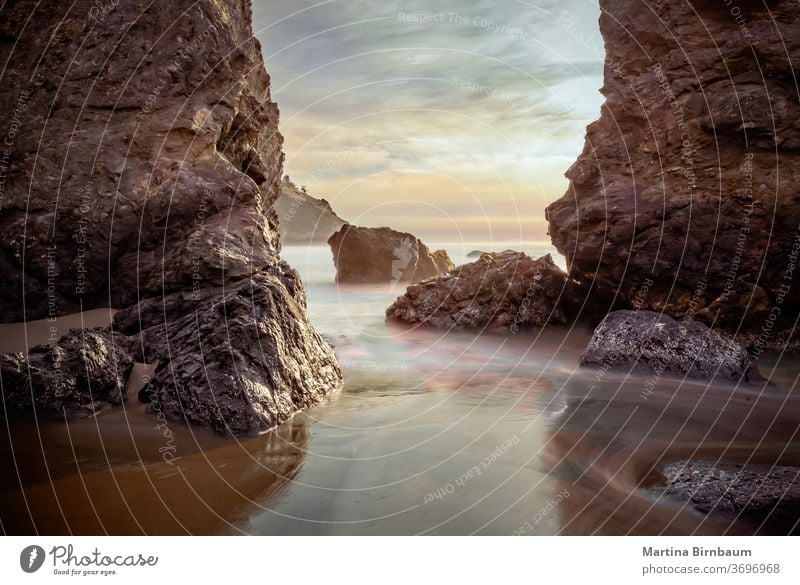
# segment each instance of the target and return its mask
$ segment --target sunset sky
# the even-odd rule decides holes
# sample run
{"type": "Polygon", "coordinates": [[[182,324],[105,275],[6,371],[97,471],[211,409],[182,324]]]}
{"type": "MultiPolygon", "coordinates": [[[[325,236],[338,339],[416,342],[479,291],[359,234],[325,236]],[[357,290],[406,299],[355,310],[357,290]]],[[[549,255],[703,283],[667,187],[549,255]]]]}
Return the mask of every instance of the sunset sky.
{"type": "Polygon", "coordinates": [[[273,97],[281,108],[281,128],[285,138],[286,173],[317,197],[325,197],[341,217],[357,225],[385,225],[412,232],[430,242],[485,241],[539,241],[547,239],[543,208],[564,193],[567,183],[563,175],[582,148],[586,125],[598,116],[601,102],[603,44],[597,28],[598,10],[595,0],[477,0],[469,3],[457,0],[410,1],[364,0],[255,0],[254,25],[272,81],[273,97]]]}

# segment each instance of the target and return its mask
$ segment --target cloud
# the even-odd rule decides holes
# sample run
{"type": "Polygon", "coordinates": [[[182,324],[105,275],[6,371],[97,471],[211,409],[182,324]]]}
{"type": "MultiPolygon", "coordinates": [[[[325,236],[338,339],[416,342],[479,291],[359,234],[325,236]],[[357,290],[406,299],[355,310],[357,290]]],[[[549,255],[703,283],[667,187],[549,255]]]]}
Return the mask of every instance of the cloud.
{"type": "MultiPolygon", "coordinates": [[[[286,139],[287,172],[317,195],[340,201],[333,206],[347,219],[363,214],[366,202],[388,209],[395,198],[410,194],[444,210],[450,218],[462,218],[466,231],[477,230],[474,210],[467,211],[455,193],[473,191],[486,208],[481,215],[508,227],[520,213],[532,229],[531,239],[543,239],[543,221],[530,221],[540,216],[547,201],[562,196],[566,183],[561,175],[581,150],[585,126],[597,116],[602,99],[597,90],[602,82],[602,56],[591,53],[559,24],[559,15],[568,10],[595,47],[602,46],[596,23],[599,12],[594,0],[531,1],[483,0],[465,5],[460,0],[411,1],[361,0],[312,2],[308,0],[255,0],[254,23],[273,82],[273,93],[282,110],[281,127],[286,139]],[[504,192],[511,192],[519,205],[504,205],[504,192]]],[[[419,229],[435,228],[417,206],[419,229]]],[[[395,221],[414,222],[414,213],[408,208],[395,221]]],[[[413,225],[397,226],[413,231],[413,225]]]]}

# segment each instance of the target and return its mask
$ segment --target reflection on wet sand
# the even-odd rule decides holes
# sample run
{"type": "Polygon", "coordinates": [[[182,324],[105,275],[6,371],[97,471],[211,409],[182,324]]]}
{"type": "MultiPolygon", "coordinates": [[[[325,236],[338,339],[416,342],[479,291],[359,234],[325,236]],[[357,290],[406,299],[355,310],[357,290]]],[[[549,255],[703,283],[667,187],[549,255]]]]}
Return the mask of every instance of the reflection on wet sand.
{"type": "Polygon", "coordinates": [[[798,466],[800,458],[796,434],[800,420],[800,405],[797,398],[775,388],[753,389],[714,386],[708,387],[702,383],[663,379],[651,394],[641,392],[646,380],[634,378],[614,383],[569,385],[567,408],[554,426],[548,457],[561,489],[569,489],[571,496],[561,508],[561,534],[659,534],[674,535],[697,534],[753,534],[759,532],[759,526],[740,520],[701,515],[689,504],[669,500],[647,489],[664,483],[660,464],[677,460],[733,461],[798,466]]]}
{"type": "Polygon", "coordinates": [[[81,313],[61,316],[51,319],[44,319],[22,323],[0,323],[0,354],[15,352],[24,352],[27,348],[47,344],[50,340],[56,341],[71,329],[76,328],[88,328],[103,327],[110,324],[115,312],[113,309],[97,309],[81,313]]]}
{"type": "Polygon", "coordinates": [[[240,526],[254,510],[269,503],[298,472],[308,438],[307,429],[302,421],[291,421],[274,432],[237,442],[216,437],[206,433],[192,434],[189,429],[173,425],[175,461],[165,460],[162,455],[166,443],[163,430],[155,428],[159,422],[143,412],[143,406],[114,409],[93,419],[69,423],[47,422],[36,428],[27,421],[12,422],[9,433],[3,433],[1,464],[7,470],[17,470],[18,476],[8,473],[0,481],[0,514],[6,534],[212,534],[240,532],[240,526]]]}
{"type": "MultiPolygon", "coordinates": [[[[800,408],[794,392],[798,367],[785,359],[771,376],[777,385],[756,389],[649,378],[596,372],[575,367],[588,333],[555,331],[511,337],[386,329],[379,316],[388,299],[361,296],[346,302],[364,304],[363,333],[337,338],[337,353],[345,372],[344,390],[270,433],[237,442],[170,422],[166,427],[135,398],[147,368],[138,363],[129,384],[129,401],[89,419],[70,422],[16,418],[0,430],[0,528],[7,534],[246,534],[754,534],[760,529],[750,520],[701,515],[693,506],[653,488],[662,482],[661,464],[689,460],[800,465],[797,436],[800,408]]],[[[331,311],[331,331],[340,330],[341,318],[331,311]]]]}
{"type": "MultiPolygon", "coordinates": [[[[0,476],[0,517],[5,534],[207,534],[240,532],[240,525],[254,509],[270,501],[299,471],[308,437],[303,419],[293,420],[272,433],[236,442],[201,431],[195,433],[178,423],[164,423],[147,412],[136,396],[152,366],[137,363],[128,382],[129,401],[125,406],[106,410],[93,418],[76,421],[37,421],[28,416],[14,418],[4,424],[0,441],[0,467],[7,471],[0,476]]],[[[115,311],[102,309],[78,314],[20,324],[0,325],[3,352],[24,351],[26,347],[47,343],[53,327],[59,336],[71,328],[107,326],[115,311]]]]}

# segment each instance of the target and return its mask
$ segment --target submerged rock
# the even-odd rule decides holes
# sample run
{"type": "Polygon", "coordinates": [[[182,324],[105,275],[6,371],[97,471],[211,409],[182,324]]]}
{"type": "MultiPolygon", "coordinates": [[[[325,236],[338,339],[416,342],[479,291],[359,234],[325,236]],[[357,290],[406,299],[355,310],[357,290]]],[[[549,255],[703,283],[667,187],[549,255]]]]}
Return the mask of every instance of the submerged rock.
{"type": "Polygon", "coordinates": [[[134,363],[130,351],[129,339],[122,335],[113,333],[109,327],[89,330],[73,330],[53,344],[34,347],[25,354],[21,353],[8,354],[0,356],[0,377],[2,381],[5,408],[14,411],[34,410],[38,416],[62,418],[81,418],[97,413],[109,404],[120,405],[127,399],[126,384],[134,363]]]}
{"type": "MultiPolygon", "coordinates": [[[[795,77],[800,40],[796,3],[786,0],[742,2],[735,15],[730,2],[644,2],[640,0],[600,0],[600,30],[605,41],[606,61],[601,117],[587,128],[584,151],[568,172],[569,191],[546,209],[552,242],[567,259],[570,268],[593,275],[598,287],[619,291],[631,305],[681,318],[695,318],[736,331],[791,330],[800,309],[800,288],[795,267],[800,246],[800,128],[795,122],[800,116],[795,77]]],[[[576,31],[577,18],[565,12],[559,22],[568,31],[576,31]]],[[[770,345],[770,335],[758,340],[759,347],[770,345]]]]}
{"type": "Polygon", "coordinates": [[[759,464],[716,463],[704,461],[682,461],[664,465],[663,472],[666,478],[666,485],[659,495],[683,503],[688,503],[701,513],[718,516],[751,524],[759,535],[800,535],[800,468],[759,464]]]}
{"type": "Polygon", "coordinates": [[[484,328],[516,332],[519,328],[569,324],[580,317],[580,307],[587,290],[582,284],[572,279],[554,263],[550,255],[534,260],[525,253],[508,250],[503,252],[482,254],[479,260],[458,267],[443,276],[413,285],[386,310],[387,320],[446,329],[461,329],[484,328]]]}
{"type": "Polygon", "coordinates": [[[432,251],[416,237],[409,233],[397,231],[387,227],[371,228],[353,226],[348,224],[332,235],[328,241],[332,251],[337,273],[336,282],[349,284],[388,283],[414,283],[445,273],[453,269],[454,265],[445,250],[432,251]]]}
{"type": "Polygon", "coordinates": [[[486,252],[484,252],[480,250],[473,250],[467,254],[467,258],[479,258],[479,257],[486,252]]]}
{"type": "MultiPolygon", "coordinates": [[[[248,434],[281,423],[299,407],[309,405],[337,387],[340,373],[333,353],[307,323],[303,288],[296,273],[280,260],[275,204],[283,171],[282,138],[259,43],[253,36],[250,3],[231,0],[185,0],[145,5],[124,1],[99,12],[91,0],[71,4],[18,2],[4,11],[0,26],[0,57],[15,65],[2,71],[3,87],[12,88],[0,94],[0,121],[14,122],[14,148],[1,165],[9,168],[3,187],[3,212],[0,218],[0,320],[21,321],[110,306],[123,311],[117,323],[142,345],[136,351],[163,365],[152,383],[168,418],[208,427],[223,433],[248,434]],[[24,25],[33,17],[38,26],[24,25]]],[[[83,390],[90,384],[106,389],[102,397],[118,401],[123,378],[108,380],[108,368],[92,368],[85,383],[75,369],[74,412],[94,408],[97,397],[83,390]]],[[[32,403],[16,402],[17,408],[52,402],[54,362],[38,358],[32,403]]],[[[22,388],[26,365],[11,355],[3,372],[22,388]]],[[[91,343],[77,352],[95,352],[91,343]]]]}
{"type": "Polygon", "coordinates": [[[580,360],[581,366],[592,366],[661,375],[678,376],[707,380],[715,379],[739,383],[764,383],[754,361],[747,351],[736,343],[732,337],[710,329],[706,325],[696,321],[678,321],[668,316],[648,311],[616,311],[609,314],[596,329],[580,360]]]}

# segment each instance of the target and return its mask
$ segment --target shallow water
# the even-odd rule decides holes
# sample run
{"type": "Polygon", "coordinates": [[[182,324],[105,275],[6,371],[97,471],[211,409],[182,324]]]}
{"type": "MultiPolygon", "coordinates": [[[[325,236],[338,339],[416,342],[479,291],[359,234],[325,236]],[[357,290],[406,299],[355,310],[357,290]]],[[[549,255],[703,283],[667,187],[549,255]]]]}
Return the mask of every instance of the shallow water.
{"type": "MultiPolygon", "coordinates": [[[[283,256],[304,275],[312,323],[334,341],[346,377],[343,388],[320,405],[297,416],[275,431],[256,438],[232,441],[171,424],[168,435],[177,460],[164,460],[165,433],[135,400],[85,421],[32,423],[30,419],[10,421],[2,450],[4,474],[0,480],[0,517],[5,532],[174,534],[189,533],[314,534],[637,534],[754,533],[758,527],[741,522],[717,521],[657,497],[649,488],[660,481],[659,462],[692,458],[741,460],[798,465],[797,433],[800,409],[793,391],[800,369],[795,361],[773,359],[762,372],[777,364],[774,387],[747,389],[667,379],[653,380],[575,368],[590,333],[583,331],[527,333],[507,337],[386,328],[382,313],[403,287],[337,287],[328,247],[288,247],[283,256]]],[[[479,244],[448,249],[457,263],[479,244]]],[[[535,256],[550,250],[534,244],[527,249],[535,256]]]]}

